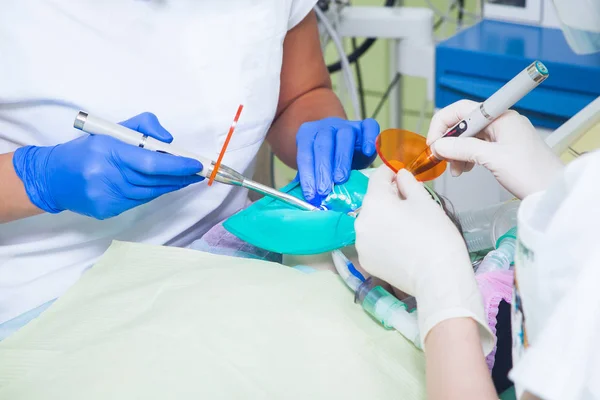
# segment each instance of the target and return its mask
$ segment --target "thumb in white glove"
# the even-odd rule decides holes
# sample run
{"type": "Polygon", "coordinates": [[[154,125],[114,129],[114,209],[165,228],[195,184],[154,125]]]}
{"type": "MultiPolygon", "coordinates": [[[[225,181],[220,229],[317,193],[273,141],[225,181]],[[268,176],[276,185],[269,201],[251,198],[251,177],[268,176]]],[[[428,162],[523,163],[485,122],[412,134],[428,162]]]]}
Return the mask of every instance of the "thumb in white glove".
{"type": "Polygon", "coordinates": [[[370,178],[368,190],[355,225],[356,235],[356,246],[361,266],[368,272],[386,281],[404,292],[414,295],[417,301],[420,335],[424,343],[428,332],[437,324],[451,318],[470,317],[479,324],[483,350],[486,355],[492,350],[495,339],[488,326],[481,295],[476,282],[464,240],[449,218],[422,185],[406,170],[399,171],[397,177],[385,166],[381,166],[370,178]]]}
{"type": "Polygon", "coordinates": [[[563,169],[563,164],[544,142],[528,119],[513,111],[507,111],[474,138],[440,138],[448,129],[456,124],[477,107],[478,103],[467,100],[461,100],[441,110],[433,117],[426,142],[431,145],[434,153],[439,158],[450,161],[451,174],[458,177],[462,172],[471,170],[474,164],[479,164],[491,171],[501,185],[517,197],[521,199],[532,193],[546,189],[553,179],[563,169]]]}

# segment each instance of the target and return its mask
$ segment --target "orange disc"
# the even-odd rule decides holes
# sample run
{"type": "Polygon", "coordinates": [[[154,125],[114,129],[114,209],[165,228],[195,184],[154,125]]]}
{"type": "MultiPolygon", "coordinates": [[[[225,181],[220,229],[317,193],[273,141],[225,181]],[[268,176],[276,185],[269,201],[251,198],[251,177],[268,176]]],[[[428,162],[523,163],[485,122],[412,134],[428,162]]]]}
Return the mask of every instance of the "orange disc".
{"type": "MultiPolygon", "coordinates": [[[[427,148],[425,137],[410,131],[399,129],[388,129],[381,132],[376,140],[376,147],[378,154],[384,163],[391,169],[396,172],[410,164],[414,160],[427,148]]],[[[440,176],[446,169],[447,163],[443,160],[433,168],[422,173],[416,176],[416,179],[422,182],[432,180],[440,176]]]]}

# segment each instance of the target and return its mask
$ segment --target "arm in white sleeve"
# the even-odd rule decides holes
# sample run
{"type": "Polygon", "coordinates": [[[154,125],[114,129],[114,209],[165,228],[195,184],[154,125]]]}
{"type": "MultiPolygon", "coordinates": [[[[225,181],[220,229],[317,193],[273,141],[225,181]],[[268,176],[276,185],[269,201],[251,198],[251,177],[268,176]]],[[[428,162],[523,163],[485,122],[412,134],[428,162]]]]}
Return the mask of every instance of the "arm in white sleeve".
{"type": "Polygon", "coordinates": [[[318,1],[316,0],[291,0],[290,12],[288,22],[288,30],[290,30],[302,21],[309,13],[318,1]]]}
{"type": "Polygon", "coordinates": [[[510,378],[525,391],[545,400],[600,398],[600,296],[598,296],[598,287],[600,283],[600,251],[595,251],[584,267],[579,271],[579,275],[572,286],[561,299],[557,299],[555,311],[546,323],[541,334],[526,352],[521,360],[510,373],[510,378]]]}

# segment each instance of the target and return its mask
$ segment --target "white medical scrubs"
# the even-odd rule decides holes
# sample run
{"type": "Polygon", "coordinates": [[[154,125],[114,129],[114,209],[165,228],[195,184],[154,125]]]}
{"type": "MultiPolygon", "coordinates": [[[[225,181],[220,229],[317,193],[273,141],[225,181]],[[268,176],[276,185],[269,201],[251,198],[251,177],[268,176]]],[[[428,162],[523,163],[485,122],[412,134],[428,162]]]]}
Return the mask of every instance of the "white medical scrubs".
{"type": "MultiPolygon", "coordinates": [[[[2,2],[0,20],[0,153],[11,152],[23,145],[49,146],[71,140],[82,134],[71,126],[79,108],[117,123],[145,111],[153,112],[173,135],[175,145],[209,157],[217,157],[239,103],[245,107],[223,162],[238,170],[251,175],[254,159],[274,117],[278,100],[282,59],[282,44],[287,32],[308,14],[316,0],[52,0],[16,0],[2,2]]],[[[41,215],[0,225],[0,324],[61,295],[101,256],[113,239],[184,247],[245,204],[247,193],[219,184],[209,187],[204,182],[164,196],[112,219],[99,221],[69,212],[41,215]]]]}
{"type": "Polygon", "coordinates": [[[515,292],[512,306],[513,352],[513,369],[509,376],[515,383],[518,396],[527,391],[545,400],[562,399],[599,399],[600,394],[600,246],[597,233],[600,226],[600,150],[584,156],[567,166],[562,176],[546,191],[532,195],[523,200],[518,214],[518,244],[515,259],[515,292]]]}

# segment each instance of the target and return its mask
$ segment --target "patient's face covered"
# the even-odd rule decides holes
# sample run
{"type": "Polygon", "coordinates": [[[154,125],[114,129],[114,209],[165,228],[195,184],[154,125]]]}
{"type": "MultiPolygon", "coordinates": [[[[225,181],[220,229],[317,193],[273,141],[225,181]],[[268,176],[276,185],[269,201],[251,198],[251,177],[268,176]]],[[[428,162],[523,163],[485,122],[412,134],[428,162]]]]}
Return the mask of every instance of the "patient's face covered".
{"type": "MultiPolygon", "coordinates": [[[[322,205],[328,211],[306,211],[297,209],[280,201],[269,198],[264,198],[225,221],[224,226],[227,230],[241,239],[262,249],[282,254],[303,255],[319,254],[350,245],[355,242],[354,217],[346,214],[360,207],[368,185],[368,179],[362,172],[352,171],[350,177],[346,183],[334,186],[332,193],[323,201],[322,205]]],[[[294,182],[281,190],[302,200],[303,196],[299,182],[294,182]]]]}

